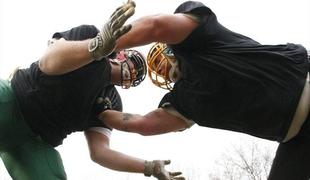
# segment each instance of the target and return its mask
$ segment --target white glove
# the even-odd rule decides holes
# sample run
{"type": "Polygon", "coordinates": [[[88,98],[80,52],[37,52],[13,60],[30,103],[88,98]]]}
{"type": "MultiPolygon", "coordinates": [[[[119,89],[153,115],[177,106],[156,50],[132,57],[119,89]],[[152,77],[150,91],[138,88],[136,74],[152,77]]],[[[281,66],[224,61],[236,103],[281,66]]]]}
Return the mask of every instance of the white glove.
{"type": "Polygon", "coordinates": [[[126,33],[131,29],[131,25],[125,25],[124,27],[124,23],[128,20],[127,19],[133,15],[135,11],[135,3],[131,0],[127,0],[129,1],[125,4],[119,7],[114,11],[109,20],[107,23],[105,23],[101,30],[97,35],[97,36],[90,41],[89,46],[89,51],[92,55],[95,60],[100,60],[104,57],[108,56],[109,55],[114,51],[117,39],[126,33]]]}
{"type": "Polygon", "coordinates": [[[170,164],[170,160],[155,160],[153,161],[145,161],[145,166],[144,175],[150,177],[148,176],[153,176],[157,178],[159,180],[185,180],[185,178],[179,175],[183,174],[180,172],[169,172],[166,170],[165,169],[165,165],[166,165],[170,164]]]}

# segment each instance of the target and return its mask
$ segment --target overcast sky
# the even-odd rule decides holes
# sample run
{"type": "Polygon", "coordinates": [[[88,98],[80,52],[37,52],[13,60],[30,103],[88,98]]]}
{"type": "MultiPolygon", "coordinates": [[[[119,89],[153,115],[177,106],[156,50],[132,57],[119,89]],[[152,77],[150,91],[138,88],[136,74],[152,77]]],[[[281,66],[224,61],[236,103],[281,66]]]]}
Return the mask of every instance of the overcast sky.
{"type": "MultiPolygon", "coordinates": [[[[55,31],[62,31],[81,24],[94,24],[99,28],[108,18],[111,13],[124,1],[118,0],[89,0],[85,1],[77,0],[29,0],[25,1],[17,0],[0,0],[0,78],[7,78],[16,66],[26,67],[32,62],[37,60],[44,52],[47,46],[47,41],[55,31]]],[[[149,137],[113,131],[111,139],[111,145],[114,149],[149,160],[156,159],[172,159],[172,164],[167,169],[182,170],[186,177],[191,177],[198,174],[201,179],[206,179],[215,160],[232,145],[241,143],[240,137],[245,141],[254,140],[265,145],[275,147],[276,143],[256,139],[246,135],[219,130],[195,126],[181,133],[172,133],[164,135],[149,137]]],[[[225,26],[232,30],[248,36],[264,44],[275,44],[291,42],[301,44],[310,50],[310,0],[304,0],[236,0],[232,1],[226,0],[203,0],[217,15],[219,21],[225,26]]],[[[105,169],[92,162],[89,158],[86,142],[82,133],[75,133],[67,138],[62,146],[56,148],[60,151],[69,180],[104,179],[115,180],[133,180],[147,179],[140,175],[121,173],[105,169]]],[[[127,90],[119,90],[123,99],[124,111],[144,114],[157,107],[159,100],[167,92],[156,88],[147,79],[141,86],[127,90]]],[[[142,16],[159,13],[172,13],[183,0],[137,0],[136,13],[128,22],[142,16]]],[[[1,161],[0,162],[0,180],[9,179],[1,161]]],[[[146,55],[149,45],[138,49],[146,55]]]]}

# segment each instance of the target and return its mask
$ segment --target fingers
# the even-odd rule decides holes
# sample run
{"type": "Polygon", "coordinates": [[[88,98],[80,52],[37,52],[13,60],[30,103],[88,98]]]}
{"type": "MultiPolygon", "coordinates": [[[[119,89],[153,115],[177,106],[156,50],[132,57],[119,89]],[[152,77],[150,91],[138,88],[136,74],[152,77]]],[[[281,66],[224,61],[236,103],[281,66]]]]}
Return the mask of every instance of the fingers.
{"type": "Polygon", "coordinates": [[[114,18],[114,20],[111,20],[111,28],[114,30],[120,27],[134,14],[135,10],[134,8],[131,8],[129,9],[125,12],[123,14],[119,14],[117,13],[114,18]]]}
{"type": "Polygon", "coordinates": [[[169,160],[164,160],[164,164],[167,165],[168,165],[172,162],[169,160]]]}
{"type": "Polygon", "coordinates": [[[129,5],[125,4],[127,5],[123,5],[122,7],[117,8],[113,14],[111,15],[110,19],[111,21],[115,21],[117,19],[121,16],[123,15],[128,16],[132,15],[134,11],[135,7],[136,6],[129,5]]]}
{"type": "Polygon", "coordinates": [[[136,5],[134,1],[130,0],[128,0],[126,4],[130,4],[135,7],[136,7],[136,5]]]}
{"type": "Polygon", "coordinates": [[[182,172],[169,172],[169,174],[171,178],[171,180],[185,180],[185,178],[181,176],[178,176],[182,174],[182,172]]]}
{"type": "Polygon", "coordinates": [[[151,162],[155,163],[154,164],[152,175],[158,179],[159,180],[185,180],[185,178],[181,176],[182,172],[169,172],[165,169],[165,165],[167,165],[171,163],[171,161],[169,160],[155,160],[151,162]]]}
{"type": "Polygon", "coordinates": [[[175,177],[171,180],[185,180],[185,178],[183,177],[175,177]]]}
{"type": "Polygon", "coordinates": [[[114,30],[122,26],[126,21],[129,18],[134,14],[135,10],[135,3],[132,1],[128,1],[127,3],[119,8],[117,8],[115,12],[112,15],[110,19],[111,24],[111,28],[114,30]]]}
{"type": "Polygon", "coordinates": [[[132,26],[131,25],[128,25],[124,26],[114,32],[113,36],[117,39],[121,36],[126,33],[130,30],[132,26]]]}
{"type": "Polygon", "coordinates": [[[110,17],[112,20],[112,16],[113,18],[117,12],[118,14],[121,10],[122,11],[121,9],[128,7],[127,8],[130,6],[135,7],[136,6],[135,2],[131,1],[133,0],[128,0],[127,3],[117,8],[116,9],[112,14],[110,17]]]}
{"type": "Polygon", "coordinates": [[[177,176],[182,174],[182,172],[169,172],[170,176],[177,176]]]}

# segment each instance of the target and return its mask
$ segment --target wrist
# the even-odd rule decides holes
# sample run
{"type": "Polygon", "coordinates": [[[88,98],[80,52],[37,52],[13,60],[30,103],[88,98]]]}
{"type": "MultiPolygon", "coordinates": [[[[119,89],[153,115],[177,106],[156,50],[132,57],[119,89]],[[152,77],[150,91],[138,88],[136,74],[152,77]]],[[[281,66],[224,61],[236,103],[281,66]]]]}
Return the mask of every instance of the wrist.
{"type": "Polygon", "coordinates": [[[89,51],[91,55],[94,60],[101,60],[102,58],[103,57],[101,51],[100,53],[100,48],[102,48],[103,44],[103,40],[99,32],[97,35],[97,36],[90,40],[89,44],[88,45],[88,51],[89,51]]]}
{"type": "Polygon", "coordinates": [[[148,177],[152,176],[153,174],[154,169],[155,165],[156,164],[152,161],[145,161],[144,164],[144,175],[148,177]]]}

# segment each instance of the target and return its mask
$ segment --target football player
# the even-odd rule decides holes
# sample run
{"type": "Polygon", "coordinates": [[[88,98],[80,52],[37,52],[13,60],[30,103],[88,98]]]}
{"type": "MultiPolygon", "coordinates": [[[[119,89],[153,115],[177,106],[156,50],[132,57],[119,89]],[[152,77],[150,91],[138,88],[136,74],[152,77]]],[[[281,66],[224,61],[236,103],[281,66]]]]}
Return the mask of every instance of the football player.
{"type": "Polygon", "coordinates": [[[108,109],[122,111],[122,101],[115,87],[117,85],[126,88],[137,86],[144,80],[146,73],[146,64],[143,56],[135,50],[124,50],[117,53],[113,56],[111,54],[114,50],[116,40],[130,29],[130,25],[124,26],[125,21],[134,14],[135,2],[129,1],[114,12],[110,19],[100,31],[94,26],[90,25],[78,26],[67,31],[55,33],[49,44],[47,51],[41,59],[31,64],[29,68],[16,70],[11,81],[0,80],[0,156],[12,179],[17,180],[63,180],[67,179],[60,155],[54,147],[61,145],[64,139],[73,132],[84,131],[89,148],[91,159],[100,165],[114,170],[139,173],[162,180],[183,180],[179,172],[169,172],[165,170],[165,165],[169,164],[170,160],[159,160],[149,161],[129,156],[109,148],[111,128],[104,124],[98,117],[100,113],[108,109]]]}
{"type": "Polygon", "coordinates": [[[174,14],[162,14],[140,18],[134,22],[131,31],[120,38],[117,44],[117,50],[157,42],[149,52],[148,61],[149,75],[156,86],[171,90],[162,98],[158,108],[143,116],[139,115],[112,111],[103,112],[100,116],[111,127],[130,132],[135,132],[145,135],[153,135],[182,130],[190,127],[195,123],[202,126],[239,132],[270,140],[279,142],[279,148],[269,178],[271,180],[310,179],[310,119],[309,115],[310,101],[310,90],[308,78],[309,62],[306,49],[301,45],[291,43],[276,45],[263,45],[251,38],[230,30],[218,22],[215,13],[201,2],[187,1],[178,6],[174,14]]]}

